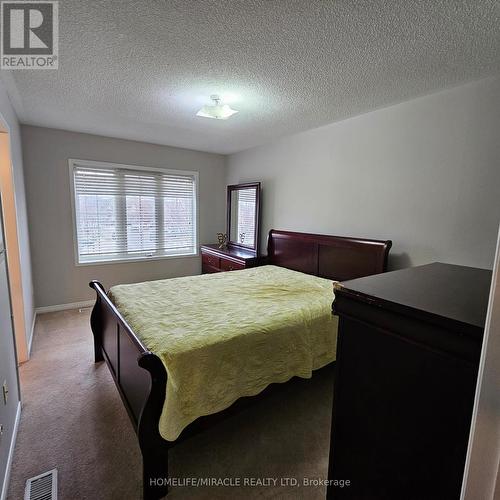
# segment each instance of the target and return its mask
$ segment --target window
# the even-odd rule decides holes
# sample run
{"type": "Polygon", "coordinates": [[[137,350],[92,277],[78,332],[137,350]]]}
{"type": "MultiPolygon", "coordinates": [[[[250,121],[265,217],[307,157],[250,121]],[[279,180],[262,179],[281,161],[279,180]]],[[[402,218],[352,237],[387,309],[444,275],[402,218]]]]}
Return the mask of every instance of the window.
{"type": "Polygon", "coordinates": [[[78,264],[123,260],[131,260],[193,255],[197,254],[197,223],[196,219],[197,185],[197,173],[156,169],[77,160],[70,160],[70,167],[73,191],[75,230],[75,246],[78,264]]]}
{"type": "Polygon", "coordinates": [[[255,225],[256,203],[256,192],[255,187],[251,189],[242,189],[238,191],[238,241],[242,244],[253,246],[255,241],[255,225]]]}

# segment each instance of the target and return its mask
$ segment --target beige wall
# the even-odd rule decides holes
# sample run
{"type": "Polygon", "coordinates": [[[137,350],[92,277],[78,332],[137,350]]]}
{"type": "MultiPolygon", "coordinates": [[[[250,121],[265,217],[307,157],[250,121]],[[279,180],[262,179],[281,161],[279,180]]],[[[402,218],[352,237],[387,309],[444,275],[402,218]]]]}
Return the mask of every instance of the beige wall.
{"type": "Polygon", "coordinates": [[[263,181],[263,235],[271,228],[389,239],[394,242],[389,265],[394,268],[439,261],[492,268],[500,210],[500,77],[465,85],[285,138],[267,145],[231,155],[227,163],[228,173],[227,182],[263,181]]]}
{"type": "Polygon", "coordinates": [[[180,258],[130,263],[75,266],[68,159],[72,158],[199,171],[199,215],[200,243],[215,242],[217,232],[223,230],[225,225],[225,168],[223,156],[170,147],[31,126],[23,126],[22,131],[28,213],[30,228],[36,307],[41,307],[78,302],[93,298],[93,291],[87,286],[90,279],[98,279],[107,287],[115,284],[195,274],[200,272],[200,257],[180,258]]]}

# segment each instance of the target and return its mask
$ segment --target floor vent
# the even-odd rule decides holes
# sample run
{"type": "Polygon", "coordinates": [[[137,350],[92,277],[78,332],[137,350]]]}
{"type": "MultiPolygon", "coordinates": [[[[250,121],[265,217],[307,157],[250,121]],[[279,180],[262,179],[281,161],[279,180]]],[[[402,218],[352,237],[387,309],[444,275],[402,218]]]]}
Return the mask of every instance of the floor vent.
{"type": "Polygon", "coordinates": [[[57,500],[57,468],[44,473],[32,478],[28,479],[26,483],[24,500],[57,500]]]}

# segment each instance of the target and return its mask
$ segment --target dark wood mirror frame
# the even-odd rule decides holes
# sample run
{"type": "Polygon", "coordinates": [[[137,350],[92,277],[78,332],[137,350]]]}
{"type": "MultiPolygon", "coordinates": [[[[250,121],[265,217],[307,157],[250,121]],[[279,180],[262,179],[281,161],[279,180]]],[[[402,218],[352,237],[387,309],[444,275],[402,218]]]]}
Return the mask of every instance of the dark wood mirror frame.
{"type": "Polygon", "coordinates": [[[255,252],[256,257],[259,255],[260,231],[260,214],[261,182],[255,182],[251,183],[245,183],[227,186],[227,227],[228,247],[235,247],[245,249],[251,252],[255,252]],[[231,241],[231,202],[232,192],[245,189],[251,189],[256,188],[255,224],[255,238],[252,246],[239,244],[238,242],[231,241]]]}

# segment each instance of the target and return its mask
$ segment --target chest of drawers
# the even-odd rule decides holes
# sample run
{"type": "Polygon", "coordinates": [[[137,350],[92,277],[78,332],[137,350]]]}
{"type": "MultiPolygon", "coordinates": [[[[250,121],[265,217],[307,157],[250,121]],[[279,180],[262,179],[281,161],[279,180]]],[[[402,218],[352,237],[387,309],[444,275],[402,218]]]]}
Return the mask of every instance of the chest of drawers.
{"type": "Polygon", "coordinates": [[[343,500],[455,500],[459,498],[464,468],[491,277],[489,270],[435,263],[427,265],[344,282],[335,291],[334,311],[339,317],[337,364],[332,422],[329,480],[350,480],[350,487],[337,488],[333,485],[328,488],[328,499],[343,500]]]}
{"type": "Polygon", "coordinates": [[[217,244],[201,245],[202,269],[202,274],[244,269],[246,268],[255,267],[264,263],[264,259],[255,255],[253,252],[244,249],[233,247],[228,247],[224,249],[219,249],[217,244]]]}

